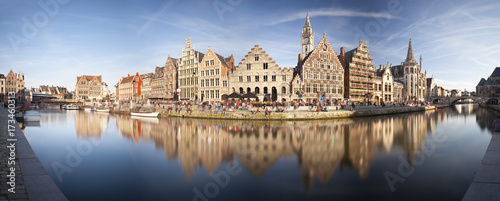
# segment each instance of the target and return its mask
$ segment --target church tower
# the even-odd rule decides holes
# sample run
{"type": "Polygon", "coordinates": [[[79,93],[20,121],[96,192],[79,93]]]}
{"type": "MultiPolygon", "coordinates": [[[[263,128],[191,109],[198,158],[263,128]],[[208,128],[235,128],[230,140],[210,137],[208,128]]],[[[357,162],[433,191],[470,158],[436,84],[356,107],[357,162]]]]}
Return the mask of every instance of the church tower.
{"type": "Polygon", "coordinates": [[[307,55],[309,53],[314,49],[314,32],[311,27],[308,12],[306,16],[306,21],[304,27],[303,27],[301,32],[302,44],[302,59],[304,59],[307,55]]]}

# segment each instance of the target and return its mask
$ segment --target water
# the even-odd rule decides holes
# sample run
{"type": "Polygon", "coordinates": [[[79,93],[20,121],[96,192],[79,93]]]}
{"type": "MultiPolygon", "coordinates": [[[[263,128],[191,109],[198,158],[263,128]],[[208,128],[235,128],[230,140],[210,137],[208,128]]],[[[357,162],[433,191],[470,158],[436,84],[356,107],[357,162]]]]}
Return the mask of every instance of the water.
{"type": "Polygon", "coordinates": [[[25,127],[25,134],[35,152],[53,180],[70,200],[459,200],[465,194],[481,161],[491,137],[491,123],[496,116],[494,112],[472,105],[460,105],[442,110],[386,116],[326,121],[270,122],[202,120],[194,119],[152,119],[79,111],[43,111],[39,127],[25,127]]]}

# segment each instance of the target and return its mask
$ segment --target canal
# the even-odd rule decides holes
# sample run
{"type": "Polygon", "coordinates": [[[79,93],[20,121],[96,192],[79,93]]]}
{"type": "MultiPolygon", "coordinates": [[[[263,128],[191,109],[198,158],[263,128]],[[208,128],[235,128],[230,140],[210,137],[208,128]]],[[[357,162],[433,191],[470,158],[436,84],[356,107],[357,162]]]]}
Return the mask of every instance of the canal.
{"type": "Polygon", "coordinates": [[[325,121],[292,121],[288,122],[230,121],[172,118],[162,119],[136,118],[130,116],[78,111],[48,110],[42,112],[40,124],[25,127],[24,132],[34,151],[49,174],[69,200],[391,200],[460,200],[470,185],[491,138],[491,122],[497,117],[495,112],[469,104],[439,110],[386,116],[325,121]]]}

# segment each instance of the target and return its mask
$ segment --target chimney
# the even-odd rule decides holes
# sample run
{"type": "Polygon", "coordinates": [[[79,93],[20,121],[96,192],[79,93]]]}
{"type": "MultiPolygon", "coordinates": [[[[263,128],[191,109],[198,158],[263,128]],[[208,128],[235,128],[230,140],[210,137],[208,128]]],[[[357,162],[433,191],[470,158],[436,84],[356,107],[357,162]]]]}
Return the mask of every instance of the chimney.
{"type": "Polygon", "coordinates": [[[341,47],[340,50],[340,55],[338,57],[340,62],[344,69],[346,68],[345,61],[345,47],[341,47]]]}

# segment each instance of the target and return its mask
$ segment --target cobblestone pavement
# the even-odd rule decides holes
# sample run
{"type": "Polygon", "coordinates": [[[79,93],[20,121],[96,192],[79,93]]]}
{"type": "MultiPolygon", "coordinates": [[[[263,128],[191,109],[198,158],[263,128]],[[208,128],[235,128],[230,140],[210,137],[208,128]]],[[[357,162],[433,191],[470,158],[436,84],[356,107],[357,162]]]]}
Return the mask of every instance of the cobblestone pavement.
{"type": "Polygon", "coordinates": [[[0,108],[0,150],[1,154],[0,163],[0,170],[1,176],[0,183],[0,201],[13,200],[19,201],[24,200],[29,200],[28,196],[24,182],[23,176],[17,155],[17,148],[16,153],[15,165],[11,166],[8,165],[8,158],[10,154],[10,150],[6,147],[10,144],[7,140],[9,138],[8,133],[8,119],[9,119],[7,110],[3,108],[0,108]],[[7,183],[10,178],[6,176],[10,173],[10,167],[15,167],[15,194],[8,191],[9,186],[7,183]]]}

